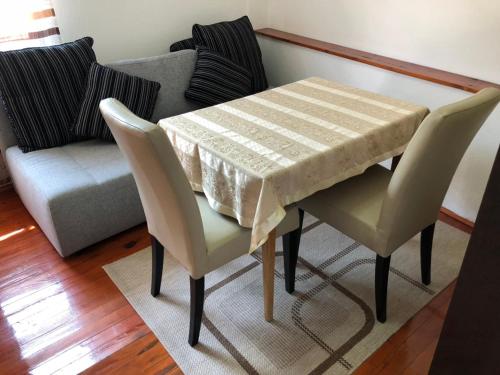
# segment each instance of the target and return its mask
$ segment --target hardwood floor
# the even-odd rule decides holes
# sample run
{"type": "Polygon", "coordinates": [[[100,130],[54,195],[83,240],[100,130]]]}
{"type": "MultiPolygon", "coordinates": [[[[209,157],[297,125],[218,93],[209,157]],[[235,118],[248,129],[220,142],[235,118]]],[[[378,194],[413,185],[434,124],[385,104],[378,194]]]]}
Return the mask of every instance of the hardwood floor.
{"type": "MultiPolygon", "coordinates": [[[[42,374],[58,372],[117,373],[177,374],[181,373],[173,360],[105,273],[102,266],[140,250],[149,245],[149,237],[145,225],[141,225],[91,247],[66,259],[60,258],[26,210],[13,190],[0,192],[0,374],[20,374],[25,373],[42,374]]],[[[427,373],[453,290],[453,283],[404,326],[358,369],[357,374],[422,374],[427,373]]],[[[449,222],[464,230],[470,231],[470,227],[443,216],[449,222]]]]}

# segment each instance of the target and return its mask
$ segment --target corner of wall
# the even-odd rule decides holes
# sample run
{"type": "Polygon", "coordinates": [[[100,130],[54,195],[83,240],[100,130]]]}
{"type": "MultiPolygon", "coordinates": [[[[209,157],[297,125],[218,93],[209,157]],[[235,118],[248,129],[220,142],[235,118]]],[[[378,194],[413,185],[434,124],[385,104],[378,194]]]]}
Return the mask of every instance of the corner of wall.
{"type": "Polygon", "coordinates": [[[246,10],[247,14],[250,18],[255,29],[263,28],[265,27],[269,27],[269,16],[270,0],[246,0],[246,10]]]}

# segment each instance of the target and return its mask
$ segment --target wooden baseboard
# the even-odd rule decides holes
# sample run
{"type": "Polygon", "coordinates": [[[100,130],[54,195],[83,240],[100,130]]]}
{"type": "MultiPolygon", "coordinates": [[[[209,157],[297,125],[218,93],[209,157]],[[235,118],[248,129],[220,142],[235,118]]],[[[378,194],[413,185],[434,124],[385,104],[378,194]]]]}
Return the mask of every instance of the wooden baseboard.
{"type": "Polygon", "coordinates": [[[472,230],[474,227],[475,223],[471,221],[460,216],[454,212],[444,207],[441,207],[440,212],[454,220],[455,220],[471,228],[472,230]]]}

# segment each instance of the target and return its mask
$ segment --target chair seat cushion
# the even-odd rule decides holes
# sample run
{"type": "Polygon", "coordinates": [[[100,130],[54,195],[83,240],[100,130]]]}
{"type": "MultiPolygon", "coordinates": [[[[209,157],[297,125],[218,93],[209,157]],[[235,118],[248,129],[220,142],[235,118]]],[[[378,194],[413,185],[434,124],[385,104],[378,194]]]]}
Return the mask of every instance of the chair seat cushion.
{"type": "Polygon", "coordinates": [[[377,252],[384,247],[379,238],[376,230],[384,198],[392,175],[391,171],[379,165],[375,165],[366,170],[363,174],[351,178],[335,185],[330,188],[320,191],[298,203],[299,207],[365,245],[377,252]]]}
{"type": "Polygon", "coordinates": [[[135,183],[127,163],[116,145],[98,140],[93,140],[24,154],[17,146],[8,148],[6,154],[8,165],[16,188],[24,204],[61,255],[65,256],[119,232],[145,221],[144,215],[135,183]]]}
{"type": "MultiPolygon", "coordinates": [[[[206,197],[202,194],[197,193],[196,198],[200,211],[203,224],[208,256],[208,269],[213,270],[219,267],[240,255],[247,254],[250,248],[251,234],[251,229],[241,227],[235,219],[221,214],[211,208],[206,197]]],[[[287,214],[277,228],[277,237],[297,229],[299,224],[298,211],[296,207],[288,207],[287,214]]]]}

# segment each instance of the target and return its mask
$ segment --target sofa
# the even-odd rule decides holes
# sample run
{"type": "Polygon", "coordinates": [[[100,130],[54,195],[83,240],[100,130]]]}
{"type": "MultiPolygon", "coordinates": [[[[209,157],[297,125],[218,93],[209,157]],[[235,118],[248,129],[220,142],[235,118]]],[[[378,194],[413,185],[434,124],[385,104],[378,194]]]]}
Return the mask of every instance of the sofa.
{"type": "MultiPolygon", "coordinates": [[[[0,110],[0,151],[4,158],[15,188],[23,203],[57,251],[62,257],[66,257],[86,247],[146,221],[137,189],[129,167],[116,144],[97,140],[90,140],[74,143],[59,147],[24,153],[18,148],[7,117],[3,110],[0,110]]],[[[196,52],[192,50],[183,50],[159,56],[117,62],[107,65],[114,69],[160,83],[161,86],[151,121],[156,123],[159,119],[198,109],[198,105],[186,100],[184,96],[193,72],[196,60],[196,52]]]]}

